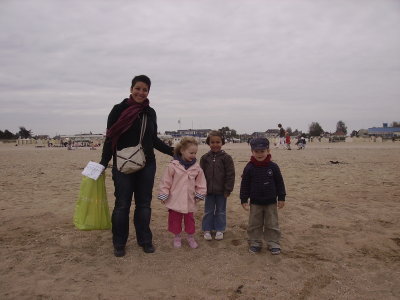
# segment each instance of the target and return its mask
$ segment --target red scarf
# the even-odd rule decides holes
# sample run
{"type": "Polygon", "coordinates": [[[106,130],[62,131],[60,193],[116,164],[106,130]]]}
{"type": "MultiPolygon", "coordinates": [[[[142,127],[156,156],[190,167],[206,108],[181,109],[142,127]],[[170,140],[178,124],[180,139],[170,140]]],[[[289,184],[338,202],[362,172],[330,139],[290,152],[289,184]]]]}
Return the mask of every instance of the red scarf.
{"type": "Polygon", "coordinates": [[[267,166],[268,164],[271,160],[271,154],[268,154],[266,158],[262,161],[258,161],[254,156],[251,156],[250,162],[255,166],[267,166]]]}
{"type": "Polygon", "coordinates": [[[106,137],[111,139],[112,143],[112,149],[115,149],[117,142],[119,138],[124,132],[128,130],[133,123],[138,117],[139,114],[144,108],[149,106],[149,100],[147,99],[142,103],[138,103],[132,99],[131,95],[127,102],[128,106],[121,114],[117,121],[108,129],[107,128],[106,137]]]}

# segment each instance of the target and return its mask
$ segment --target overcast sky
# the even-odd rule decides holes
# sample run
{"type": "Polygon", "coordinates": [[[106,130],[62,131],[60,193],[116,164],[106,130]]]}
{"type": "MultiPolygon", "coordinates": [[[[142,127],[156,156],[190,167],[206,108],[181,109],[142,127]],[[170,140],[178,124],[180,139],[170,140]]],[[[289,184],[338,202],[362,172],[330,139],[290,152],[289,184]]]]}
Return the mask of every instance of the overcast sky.
{"type": "Polygon", "coordinates": [[[159,131],[195,128],[217,129],[227,125],[241,133],[250,133],[275,128],[279,122],[285,127],[307,131],[311,122],[318,122],[325,131],[334,131],[339,120],[344,121],[349,131],[381,125],[385,122],[400,121],[400,0],[170,0],[122,1],[0,0],[0,130],[8,129],[15,134],[21,125],[32,130],[34,134],[73,134],[87,132],[104,133],[108,114],[113,105],[128,97],[131,80],[135,75],[146,74],[153,80],[149,96],[150,103],[157,111],[159,131]]]}

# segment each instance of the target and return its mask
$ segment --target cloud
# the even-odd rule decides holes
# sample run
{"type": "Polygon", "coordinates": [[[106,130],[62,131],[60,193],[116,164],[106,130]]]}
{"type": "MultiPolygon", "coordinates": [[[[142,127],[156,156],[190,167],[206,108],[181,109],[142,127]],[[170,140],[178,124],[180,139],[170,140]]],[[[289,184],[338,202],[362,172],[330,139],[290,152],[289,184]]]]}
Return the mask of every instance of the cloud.
{"type": "Polygon", "coordinates": [[[259,131],[274,128],[278,122],[306,131],[310,122],[317,121],[327,130],[334,130],[337,120],[343,120],[350,129],[357,129],[380,125],[384,121],[390,122],[398,119],[398,109],[400,69],[400,5],[398,1],[344,1],[278,0],[258,1],[174,1],[174,5],[161,1],[41,1],[3,1],[0,13],[0,26],[7,29],[0,31],[0,129],[14,131],[21,125],[45,132],[47,127],[54,131],[67,134],[90,130],[94,132],[103,131],[108,113],[114,105],[129,95],[130,81],[135,74],[148,74],[154,82],[149,97],[158,114],[159,127],[161,131],[177,129],[179,117],[183,120],[181,126],[196,126],[216,128],[229,126],[241,132],[259,131]]]}

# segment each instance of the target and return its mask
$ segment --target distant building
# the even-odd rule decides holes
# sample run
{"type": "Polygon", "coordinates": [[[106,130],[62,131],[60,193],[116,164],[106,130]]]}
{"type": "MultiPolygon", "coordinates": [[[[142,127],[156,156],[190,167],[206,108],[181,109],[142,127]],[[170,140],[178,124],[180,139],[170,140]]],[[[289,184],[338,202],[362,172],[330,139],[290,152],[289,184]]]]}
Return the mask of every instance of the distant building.
{"type": "Polygon", "coordinates": [[[76,134],[74,135],[60,135],[60,138],[63,139],[69,139],[75,141],[89,141],[98,140],[102,140],[106,137],[102,134],[76,134]]]}
{"type": "Polygon", "coordinates": [[[339,136],[342,137],[347,135],[341,130],[337,130],[336,132],[331,135],[335,136],[339,136]]]}
{"type": "MultiPolygon", "coordinates": [[[[335,133],[331,134],[330,133],[328,137],[329,141],[330,142],[345,142],[346,140],[346,134],[341,130],[337,130],[335,133]]],[[[323,137],[318,137],[319,141],[321,141],[321,138],[323,137]]],[[[325,133],[323,136],[325,137],[325,133]]]]}
{"type": "Polygon", "coordinates": [[[165,135],[170,135],[174,137],[190,136],[199,137],[207,137],[208,133],[213,130],[209,129],[184,129],[186,130],[169,131],[165,131],[165,135]]]}
{"type": "Polygon", "coordinates": [[[82,146],[97,145],[101,145],[105,139],[105,135],[101,134],[95,134],[89,133],[87,134],[63,135],[60,135],[60,143],[65,146],[69,145],[82,146]]]}
{"type": "Polygon", "coordinates": [[[249,134],[241,134],[239,136],[240,138],[240,142],[247,142],[251,139],[251,135],[249,134]]]}
{"type": "Polygon", "coordinates": [[[274,138],[278,136],[279,136],[279,129],[268,129],[266,132],[266,137],[269,138],[274,138]]]}
{"type": "Polygon", "coordinates": [[[37,135],[33,138],[40,140],[45,140],[50,139],[49,135],[37,135]]]}
{"type": "Polygon", "coordinates": [[[368,137],[368,130],[366,129],[361,129],[357,132],[357,136],[360,137],[368,137]]]}
{"type": "Polygon", "coordinates": [[[400,137],[400,127],[388,127],[388,125],[387,123],[383,123],[383,127],[378,127],[368,128],[368,135],[371,136],[377,137],[379,136],[383,138],[387,138],[400,137]]]}
{"type": "Polygon", "coordinates": [[[173,137],[178,136],[178,135],[177,131],[165,131],[165,135],[168,135],[173,137]]]}
{"type": "Polygon", "coordinates": [[[251,135],[252,138],[265,138],[267,137],[266,132],[253,132],[251,135]]]}

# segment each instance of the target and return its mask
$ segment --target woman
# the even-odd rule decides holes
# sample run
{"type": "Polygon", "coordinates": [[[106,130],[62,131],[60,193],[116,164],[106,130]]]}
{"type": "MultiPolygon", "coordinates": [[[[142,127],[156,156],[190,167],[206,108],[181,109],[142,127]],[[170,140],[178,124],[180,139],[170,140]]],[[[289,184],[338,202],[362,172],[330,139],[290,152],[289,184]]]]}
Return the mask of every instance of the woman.
{"type": "Polygon", "coordinates": [[[112,215],[112,227],[114,251],[115,256],[120,257],[125,255],[125,247],[129,233],[129,214],[133,193],[135,202],[134,221],[137,241],[145,253],[153,253],[155,249],[152,243],[152,233],[150,229],[152,191],[156,169],[156,164],[154,152],[154,148],[166,154],[173,156],[173,149],[162,142],[157,136],[157,130],[156,113],[154,109],[149,106],[148,96],[151,84],[150,79],[144,75],[140,75],[133,78],[130,91],[131,93],[130,98],[124,100],[119,104],[115,105],[108,116],[106,140],[105,140],[100,164],[106,167],[113,156],[112,178],[114,182],[115,192],[115,206],[112,215]],[[146,158],[146,162],[145,167],[136,173],[124,174],[116,169],[116,151],[128,147],[136,146],[139,142],[140,137],[141,121],[144,113],[147,115],[146,129],[143,137],[142,144],[146,158]]]}

